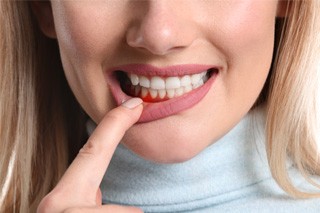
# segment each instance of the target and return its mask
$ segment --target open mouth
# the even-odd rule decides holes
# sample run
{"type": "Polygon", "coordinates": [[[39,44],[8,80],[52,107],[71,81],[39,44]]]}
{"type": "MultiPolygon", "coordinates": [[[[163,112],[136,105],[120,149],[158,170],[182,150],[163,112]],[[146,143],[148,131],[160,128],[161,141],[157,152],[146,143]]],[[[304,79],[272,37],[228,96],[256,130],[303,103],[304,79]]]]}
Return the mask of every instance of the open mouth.
{"type": "Polygon", "coordinates": [[[208,93],[213,86],[223,68],[222,66],[213,65],[191,64],[183,64],[164,67],[157,67],[147,64],[127,64],[111,68],[106,71],[106,82],[117,105],[121,105],[123,101],[127,100],[131,97],[140,97],[144,102],[144,108],[138,122],[140,123],[153,121],[171,116],[192,108],[202,100],[208,93]]]}
{"type": "Polygon", "coordinates": [[[153,103],[165,101],[171,99],[185,95],[202,86],[214,75],[218,73],[218,69],[212,68],[207,70],[200,73],[178,76],[148,76],[129,73],[119,70],[115,71],[115,75],[120,84],[121,90],[127,95],[133,97],[139,97],[145,102],[153,103]]]}

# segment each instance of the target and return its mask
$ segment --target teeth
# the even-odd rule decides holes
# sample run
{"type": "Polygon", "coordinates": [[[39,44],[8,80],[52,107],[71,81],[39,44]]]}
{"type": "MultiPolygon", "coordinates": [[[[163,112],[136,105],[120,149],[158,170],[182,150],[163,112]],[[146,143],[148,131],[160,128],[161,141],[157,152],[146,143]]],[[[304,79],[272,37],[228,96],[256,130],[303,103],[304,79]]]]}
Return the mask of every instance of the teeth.
{"type": "Polygon", "coordinates": [[[204,71],[204,72],[196,74],[191,75],[187,75],[180,77],[170,77],[164,78],[157,76],[155,76],[150,79],[148,77],[144,76],[139,76],[135,74],[130,74],[129,77],[132,85],[137,86],[135,85],[139,85],[146,88],[149,88],[157,90],[166,89],[177,89],[181,87],[184,87],[192,85],[198,85],[201,79],[204,81],[208,80],[206,75],[207,71],[204,71]]]}
{"type": "Polygon", "coordinates": [[[139,82],[140,86],[147,88],[150,88],[150,81],[147,77],[143,76],[140,76],[139,78],[139,82]]]}
{"type": "Polygon", "coordinates": [[[149,92],[147,88],[142,87],[141,90],[141,97],[144,98],[147,96],[148,92],[149,92]]]}
{"type": "Polygon", "coordinates": [[[192,75],[191,78],[191,82],[193,85],[197,85],[200,80],[202,77],[202,75],[200,74],[194,74],[196,75],[192,75]]]}
{"type": "Polygon", "coordinates": [[[169,89],[168,88],[167,93],[168,98],[173,98],[175,95],[175,90],[173,89],[169,89]]]}
{"type": "Polygon", "coordinates": [[[166,89],[176,89],[181,87],[180,79],[177,77],[168,77],[166,80],[166,89]]]}
{"type": "Polygon", "coordinates": [[[157,90],[151,89],[149,89],[150,94],[153,99],[155,99],[156,98],[158,94],[157,90]]]}
{"type": "Polygon", "coordinates": [[[181,82],[181,86],[189,86],[191,83],[191,77],[188,75],[184,76],[183,76],[180,81],[181,82]]]}
{"type": "Polygon", "coordinates": [[[201,86],[208,80],[207,71],[204,72],[196,74],[190,75],[180,76],[182,77],[174,76],[164,78],[159,76],[155,76],[151,77],[141,76],[134,74],[129,74],[128,76],[131,82],[132,86],[135,96],[139,96],[144,99],[149,93],[152,99],[160,98],[158,99],[171,98],[178,97],[195,89],[201,86]]]}
{"type": "Polygon", "coordinates": [[[140,86],[136,86],[135,89],[135,96],[138,96],[141,90],[141,87],[140,86]]]}
{"type": "Polygon", "coordinates": [[[158,90],[165,89],[166,87],[165,79],[164,81],[161,77],[155,76],[157,77],[152,77],[151,80],[151,85],[150,85],[152,89],[158,90]]]}
{"type": "Polygon", "coordinates": [[[202,78],[203,82],[206,82],[208,80],[208,76],[206,75],[205,74],[202,78]]]}
{"type": "Polygon", "coordinates": [[[184,87],[184,92],[186,93],[191,91],[192,90],[192,86],[190,85],[184,87]]]}
{"type": "Polygon", "coordinates": [[[132,85],[134,85],[135,86],[139,84],[139,77],[138,76],[134,74],[130,74],[130,78],[132,85]]]}
{"type": "Polygon", "coordinates": [[[204,83],[202,79],[200,79],[200,80],[197,84],[193,84],[192,88],[195,89],[203,85],[204,83]]]}
{"type": "Polygon", "coordinates": [[[175,95],[176,97],[180,96],[184,94],[184,88],[182,87],[179,88],[175,90],[175,95]]]}
{"type": "Polygon", "coordinates": [[[159,98],[162,99],[166,96],[166,90],[163,89],[158,91],[159,95],[159,98]]]}

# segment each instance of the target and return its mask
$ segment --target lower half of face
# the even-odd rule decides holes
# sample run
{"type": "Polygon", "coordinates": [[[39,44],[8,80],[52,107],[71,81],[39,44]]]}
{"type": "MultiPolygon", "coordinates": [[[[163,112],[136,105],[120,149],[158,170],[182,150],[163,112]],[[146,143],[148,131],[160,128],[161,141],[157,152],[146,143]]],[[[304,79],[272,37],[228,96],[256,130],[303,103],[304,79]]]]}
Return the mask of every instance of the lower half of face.
{"type": "Polygon", "coordinates": [[[93,4],[66,2],[53,2],[52,6],[63,65],[71,88],[81,105],[94,121],[98,123],[108,111],[128,98],[137,96],[143,98],[145,107],[139,123],[128,130],[121,142],[140,156],[153,161],[168,163],[185,161],[193,157],[227,133],[250,109],[258,97],[268,75],[272,59],[274,38],[274,28],[277,5],[276,1],[235,0],[225,1],[203,1],[189,0],[178,6],[179,1],[108,1],[93,4]]]}

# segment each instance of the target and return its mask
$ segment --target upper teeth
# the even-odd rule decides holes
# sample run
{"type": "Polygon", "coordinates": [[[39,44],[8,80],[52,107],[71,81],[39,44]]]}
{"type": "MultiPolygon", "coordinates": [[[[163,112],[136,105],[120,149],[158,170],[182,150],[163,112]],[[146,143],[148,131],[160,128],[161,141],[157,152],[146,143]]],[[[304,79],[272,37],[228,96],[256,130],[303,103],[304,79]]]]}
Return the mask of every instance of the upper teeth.
{"type": "Polygon", "coordinates": [[[154,76],[150,78],[147,77],[134,74],[129,74],[129,77],[131,82],[133,86],[139,85],[145,88],[150,89],[158,90],[162,90],[167,89],[165,90],[177,89],[185,87],[189,87],[194,88],[199,86],[203,84],[207,79],[207,71],[205,71],[197,74],[180,76],[180,77],[175,76],[163,78],[158,76],[154,76]]]}

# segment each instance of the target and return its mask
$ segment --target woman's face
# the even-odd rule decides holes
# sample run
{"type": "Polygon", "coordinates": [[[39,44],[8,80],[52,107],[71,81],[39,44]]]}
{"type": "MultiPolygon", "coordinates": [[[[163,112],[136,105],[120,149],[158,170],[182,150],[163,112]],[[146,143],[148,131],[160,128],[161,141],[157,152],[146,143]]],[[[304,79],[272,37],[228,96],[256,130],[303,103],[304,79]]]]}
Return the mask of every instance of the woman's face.
{"type": "Polygon", "coordinates": [[[145,158],[160,162],[180,162],[190,159],[228,132],[251,108],[263,87],[269,71],[273,54],[275,19],[277,15],[278,2],[274,0],[129,0],[93,0],[73,1],[53,0],[52,5],[54,28],[44,33],[57,38],[65,73],[71,88],[81,105],[94,121],[98,123],[107,112],[131,96],[142,96],[145,102],[145,108],[139,123],[135,125],[125,134],[122,143],[130,149],[145,158]]]}

